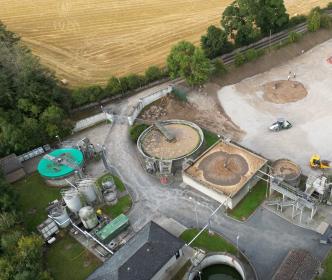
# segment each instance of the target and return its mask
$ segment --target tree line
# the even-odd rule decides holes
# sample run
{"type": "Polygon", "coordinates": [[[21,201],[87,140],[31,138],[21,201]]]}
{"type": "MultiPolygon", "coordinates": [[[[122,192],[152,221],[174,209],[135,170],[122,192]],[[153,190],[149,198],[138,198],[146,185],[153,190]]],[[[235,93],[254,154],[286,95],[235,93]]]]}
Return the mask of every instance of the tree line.
{"type": "Polygon", "coordinates": [[[12,152],[20,153],[45,143],[57,135],[67,135],[72,128],[72,124],[68,117],[70,106],[67,101],[68,91],[58,86],[57,82],[53,74],[47,69],[40,64],[38,59],[31,53],[29,49],[22,45],[20,38],[13,33],[7,30],[5,26],[0,21],[0,156],[8,154],[12,152]]]}
{"type": "Polygon", "coordinates": [[[0,174],[0,247],[0,278],[3,280],[51,280],[52,278],[48,272],[43,269],[43,240],[38,235],[27,233],[22,225],[22,220],[18,211],[17,210],[17,198],[10,186],[5,180],[2,174],[0,174]]]}

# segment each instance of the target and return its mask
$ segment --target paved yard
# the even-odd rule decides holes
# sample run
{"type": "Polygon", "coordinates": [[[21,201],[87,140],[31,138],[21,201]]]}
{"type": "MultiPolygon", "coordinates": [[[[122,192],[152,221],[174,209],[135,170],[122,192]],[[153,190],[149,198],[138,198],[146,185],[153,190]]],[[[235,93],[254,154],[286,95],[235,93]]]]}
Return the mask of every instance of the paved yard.
{"type": "Polygon", "coordinates": [[[233,122],[246,132],[240,143],[270,159],[287,158],[294,161],[301,166],[305,174],[312,172],[309,167],[309,159],[313,153],[319,153],[323,159],[332,159],[332,145],[330,145],[332,132],[332,96],[331,92],[332,84],[332,64],[327,63],[327,58],[332,57],[332,39],[288,62],[261,74],[246,79],[234,85],[224,87],[217,93],[222,106],[233,122]],[[291,80],[302,82],[309,94],[299,101],[283,104],[278,104],[267,101],[263,98],[263,85],[268,82],[287,79],[289,71],[296,72],[296,78],[291,80]],[[267,129],[279,117],[284,117],[293,123],[294,127],[289,130],[276,133],[271,132],[267,129]]]}

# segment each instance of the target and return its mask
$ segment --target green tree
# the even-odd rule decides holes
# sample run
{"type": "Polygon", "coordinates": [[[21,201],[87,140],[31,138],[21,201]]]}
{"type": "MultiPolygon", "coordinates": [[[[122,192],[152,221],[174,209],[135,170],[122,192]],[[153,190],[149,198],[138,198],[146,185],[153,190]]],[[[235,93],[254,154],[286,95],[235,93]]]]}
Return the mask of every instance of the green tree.
{"type": "Polygon", "coordinates": [[[187,82],[190,86],[195,86],[204,84],[208,80],[211,75],[213,71],[213,69],[212,65],[210,61],[205,55],[203,51],[199,48],[196,48],[192,57],[191,64],[191,71],[187,77],[185,77],[185,78],[187,82]]]}
{"type": "Polygon", "coordinates": [[[315,9],[309,14],[308,19],[308,29],[310,32],[314,32],[318,30],[320,27],[321,16],[319,11],[316,10],[318,9],[315,9]]]}
{"type": "Polygon", "coordinates": [[[222,60],[218,59],[215,59],[213,62],[213,74],[219,76],[226,74],[228,71],[225,65],[222,60]]]}
{"type": "Polygon", "coordinates": [[[109,80],[105,89],[107,95],[111,95],[111,96],[120,94],[122,90],[120,82],[120,80],[114,76],[112,76],[109,80]]]}
{"type": "Polygon", "coordinates": [[[180,76],[184,78],[185,77],[189,74],[190,74],[191,69],[190,68],[191,58],[193,55],[195,50],[195,46],[191,43],[186,41],[182,41],[172,47],[171,51],[167,58],[167,67],[171,78],[174,79],[180,76]]]}
{"type": "Polygon", "coordinates": [[[130,74],[127,76],[128,88],[130,90],[134,90],[144,85],[144,77],[141,76],[136,74],[130,74]]]}
{"type": "MultiPolygon", "coordinates": [[[[68,133],[68,131],[64,131],[61,127],[63,123],[63,119],[65,115],[63,110],[57,106],[51,105],[42,113],[41,118],[42,123],[45,125],[48,136],[53,138],[57,135],[63,136],[63,135],[68,133]]],[[[68,127],[69,130],[72,127],[68,127]]]]}
{"type": "Polygon", "coordinates": [[[260,31],[256,28],[250,23],[242,25],[241,24],[238,28],[235,38],[235,42],[237,46],[244,46],[253,43],[259,39],[261,35],[260,36],[260,31]]]}
{"type": "Polygon", "coordinates": [[[255,23],[260,29],[263,35],[267,35],[271,32],[274,33],[281,30],[288,24],[289,20],[289,16],[286,11],[285,5],[283,0],[261,0],[255,1],[249,0],[249,5],[251,6],[251,10],[255,18],[255,23]]]}
{"type": "Polygon", "coordinates": [[[41,116],[46,109],[51,106],[55,106],[63,110],[61,122],[57,124],[58,132],[62,134],[69,132],[71,127],[68,116],[69,110],[71,103],[67,90],[60,87],[52,72],[41,65],[38,58],[33,55],[20,41],[19,37],[7,30],[5,26],[0,22],[0,144],[0,157],[12,152],[21,153],[52,140],[52,133],[49,133],[48,125],[41,121],[41,116]]]}
{"type": "Polygon", "coordinates": [[[232,50],[232,45],[228,40],[228,38],[226,32],[220,28],[217,27],[213,25],[210,25],[207,30],[207,34],[202,36],[201,39],[201,46],[204,51],[205,55],[210,58],[214,58],[218,56],[228,52],[232,50]]]}
{"type": "Polygon", "coordinates": [[[163,77],[163,73],[161,69],[159,67],[155,66],[150,66],[145,72],[145,78],[148,83],[150,83],[157,80],[161,79],[163,77]]]}
{"type": "Polygon", "coordinates": [[[185,79],[188,84],[192,86],[200,85],[207,81],[212,73],[213,69],[212,65],[209,59],[205,56],[203,51],[199,48],[196,47],[191,43],[185,41],[181,41],[171,49],[171,51],[167,59],[167,65],[171,78],[181,77],[185,79]]]}
{"type": "Polygon", "coordinates": [[[234,40],[237,46],[242,46],[247,45],[256,41],[260,38],[260,30],[256,27],[255,20],[254,22],[255,16],[251,13],[255,10],[253,8],[254,6],[249,3],[252,3],[247,1],[239,0],[235,1],[224,10],[221,21],[221,24],[226,32],[227,35],[234,40]]]}

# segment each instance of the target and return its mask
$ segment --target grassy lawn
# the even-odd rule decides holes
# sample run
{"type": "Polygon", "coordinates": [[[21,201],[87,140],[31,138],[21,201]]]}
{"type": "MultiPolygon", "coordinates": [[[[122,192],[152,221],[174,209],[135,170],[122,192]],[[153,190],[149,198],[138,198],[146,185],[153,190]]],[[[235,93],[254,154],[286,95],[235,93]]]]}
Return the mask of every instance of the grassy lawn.
{"type": "Polygon", "coordinates": [[[55,280],[71,279],[72,280],[83,280],[87,278],[97,267],[101,265],[101,262],[94,256],[77,242],[77,241],[67,234],[58,240],[49,247],[46,254],[46,262],[48,268],[55,280]]]}
{"type": "Polygon", "coordinates": [[[114,218],[123,213],[126,214],[124,213],[128,212],[132,205],[131,197],[129,195],[125,195],[127,196],[124,196],[119,199],[118,198],[118,203],[112,206],[105,206],[102,208],[103,212],[112,218],[114,218]]]}
{"type": "MultiPolygon", "coordinates": [[[[230,243],[217,234],[211,235],[210,236],[207,230],[205,230],[191,245],[191,247],[197,247],[205,251],[210,252],[208,251],[216,252],[218,251],[223,252],[227,252],[232,254],[236,254],[236,248],[230,243]]],[[[180,237],[183,241],[188,242],[192,240],[195,235],[200,231],[196,229],[188,229],[182,233],[180,237]]]]}
{"type": "Polygon", "coordinates": [[[332,279],[332,251],[330,251],[330,252],[324,261],[322,265],[322,266],[324,270],[323,274],[319,277],[315,278],[318,280],[328,280],[332,279]]]}
{"type": "Polygon", "coordinates": [[[13,184],[13,187],[17,192],[19,196],[19,209],[22,213],[25,226],[29,232],[36,231],[36,226],[43,222],[47,218],[47,214],[45,210],[49,202],[61,197],[60,196],[59,189],[50,187],[46,185],[42,177],[37,173],[35,173],[30,176],[24,179],[13,184]]]}
{"type": "Polygon", "coordinates": [[[205,144],[206,142],[206,147],[208,148],[212,146],[214,144],[219,140],[219,137],[215,134],[211,132],[204,129],[203,129],[205,144]]]}
{"type": "Polygon", "coordinates": [[[191,265],[191,262],[188,260],[172,278],[172,280],[182,280],[186,273],[189,269],[191,265]]]}
{"type": "Polygon", "coordinates": [[[102,182],[107,180],[109,178],[113,178],[114,181],[118,191],[121,192],[125,191],[126,190],[124,185],[122,181],[116,176],[109,173],[108,173],[97,179],[96,184],[100,187],[102,182]]]}
{"type": "Polygon", "coordinates": [[[232,217],[239,220],[246,220],[265,199],[267,187],[265,181],[261,180],[255,185],[252,189],[240,202],[234,209],[229,211],[228,214],[232,217]]]}

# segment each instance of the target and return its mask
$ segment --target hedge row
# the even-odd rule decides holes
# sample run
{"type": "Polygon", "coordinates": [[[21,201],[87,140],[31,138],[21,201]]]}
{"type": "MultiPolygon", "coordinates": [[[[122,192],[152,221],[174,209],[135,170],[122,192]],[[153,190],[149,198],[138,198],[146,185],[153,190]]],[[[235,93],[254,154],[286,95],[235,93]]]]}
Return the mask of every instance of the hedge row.
{"type": "Polygon", "coordinates": [[[72,107],[76,108],[92,102],[97,102],[109,97],[115,96],[121,94],[125,94],[129,92],[142,87],[150,83],[161,79],[168,76],[168,73],[164,70],[156,66],[151,66],[146,70],[144,75],[130,74],[126,76],[118,78],[113,76],[109,80],[106,86],[102,87],[97,85],[90,86],[77,88],[72,91],[72,107]]]}

